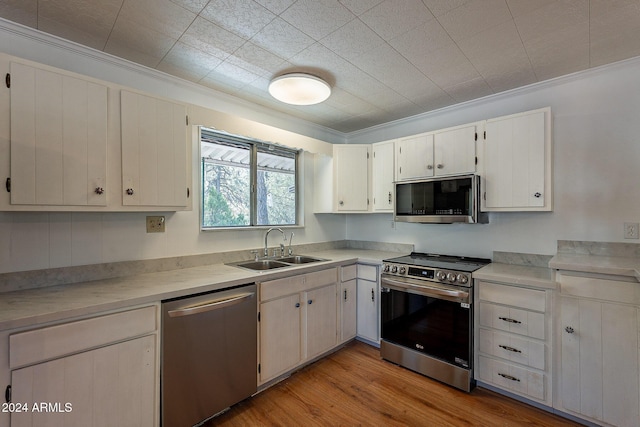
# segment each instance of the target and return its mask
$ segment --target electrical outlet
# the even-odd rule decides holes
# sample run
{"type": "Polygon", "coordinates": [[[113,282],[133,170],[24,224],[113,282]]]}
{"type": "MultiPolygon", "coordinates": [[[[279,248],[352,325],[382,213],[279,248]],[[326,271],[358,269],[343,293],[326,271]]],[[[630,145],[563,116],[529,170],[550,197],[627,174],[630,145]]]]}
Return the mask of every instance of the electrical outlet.
{"type": "Polygon", "coordinates": [[[627,239],[638,239],[639,237],[639,224],[637,223],[624,223],[624,238],[627,239]]]}
{"type": "Polygon", "coordinates": [[[146,229],[147,233],[161,233],[165,232],[165,216],[146,216],[146,229]]]}

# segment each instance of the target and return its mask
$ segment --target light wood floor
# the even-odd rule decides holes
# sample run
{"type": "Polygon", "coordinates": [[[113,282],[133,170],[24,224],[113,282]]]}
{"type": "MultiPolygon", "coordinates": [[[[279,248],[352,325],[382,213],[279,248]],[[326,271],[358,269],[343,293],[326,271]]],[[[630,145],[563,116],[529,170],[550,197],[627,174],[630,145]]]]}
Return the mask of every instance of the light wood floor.
{"type": "Polygon", "coordinates": [[[380,359],[378,349],[360,342],[353,342],[334,354],[322,359],[294,374],[288,379],[233,407],[226,413],[205,424],[206,427],[223,426],[413,426],[574,426],[578,424],[481,388],[476,388],[470,394],[460,391],[380,359]]]}

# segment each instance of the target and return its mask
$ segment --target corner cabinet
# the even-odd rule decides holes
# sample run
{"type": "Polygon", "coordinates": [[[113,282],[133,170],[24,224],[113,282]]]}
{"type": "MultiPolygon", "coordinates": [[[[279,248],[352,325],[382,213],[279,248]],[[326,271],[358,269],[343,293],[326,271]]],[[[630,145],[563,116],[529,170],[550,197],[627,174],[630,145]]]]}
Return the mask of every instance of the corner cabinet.
{"type": "Polygon", "coordinates": [[[16,333],[9,336],[9,363],[11,371],[11,402],[24,410],[12,411],[10,425],[14,427],[59,426],[123,425],[141,427],[156,427],[159,423],[159,398],[158,305],[145,307],[16,333]]]}
{"type": "Polygon", "coordinates": [[[333,156],[335,195],[335,210],[338,212],[365,212],[369,210],[369,187],[370,153],[371,146],[367,144],[356,144],[352,145],[344,144],[337,144],[333,146],[333,156]]]}
{"type": "Polygon", "coordinates": [[[122,169],[122,204],[128,206],[167,207],[186,208],[189,195],[187,169],[188,155],[186,106],[177,103],[123,90],[121,94],[122,169]]]}
{"type": "Polygon", "coordinates": [[[355,263],[351,265],[340,267],[340,291],[338,295],[340,310],[340,342],[343,343],[351,339],[355,338],[357,331],[357,267],[355,263]]]}
{"type": "Polygon", "coordinates": [[[558,391],[554,406],[560,410],[599,424],[617,426],[640,426],[640,284],[636,281],[631,282],[621,278],[582,277],[564,273],[558,274],[560,286],[560,313],[557,334],[560,351],[558,356],[559,372],[558,391]]]}
{"type": "Polygon", "coordinates": [[[259,283],[260,302],[259,307],[259,354],[258,383],[263,384],[332,349],[338,344],[338,268],[323,270],[259,283]]]}
{"type": "Polygon", "coordinates": [[[482,186],[483,192],[481,207],[483,211],[551,211],[553,207],[551,117],[550,107],[527,112],[486,120],[486,132],[483,144],[482,186]]]}
{"type": "Polygon", "coordinates": [[[9,65],[11,72],[10,98],[11,142],[10,149],[11,175],[7,182],[11,205],[64,206],[107,206],[107,125],[108,91],[106,86],[80,76],[59,73],[51,70],[13,62],[9,65]]]}

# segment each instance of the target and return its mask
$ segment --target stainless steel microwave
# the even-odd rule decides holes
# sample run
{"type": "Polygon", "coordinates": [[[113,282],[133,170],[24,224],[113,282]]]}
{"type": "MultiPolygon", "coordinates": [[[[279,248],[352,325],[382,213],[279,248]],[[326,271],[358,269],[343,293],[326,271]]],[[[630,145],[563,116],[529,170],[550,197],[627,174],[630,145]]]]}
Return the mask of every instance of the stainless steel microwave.
{"type": "Polygon", "coordinates": [[[461,176],[442,177],[409,181],[395,182],[395,189],[394,220],[402,222],[429,223],[488,223],[488,214],[480,212],[480,177],[476,175],[463,175],[461,176]]]}

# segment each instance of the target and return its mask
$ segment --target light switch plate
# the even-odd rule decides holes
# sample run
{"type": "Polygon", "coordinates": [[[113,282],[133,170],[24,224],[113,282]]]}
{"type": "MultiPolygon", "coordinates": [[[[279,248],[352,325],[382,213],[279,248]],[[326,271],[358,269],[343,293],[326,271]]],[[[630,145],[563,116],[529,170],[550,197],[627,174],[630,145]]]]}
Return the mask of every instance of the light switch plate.
{"type": "Polygon", "coordinates": [[[165,232],[165,216],[146,216],[146,229],[147,233],[161,233],[165,232]]]}

